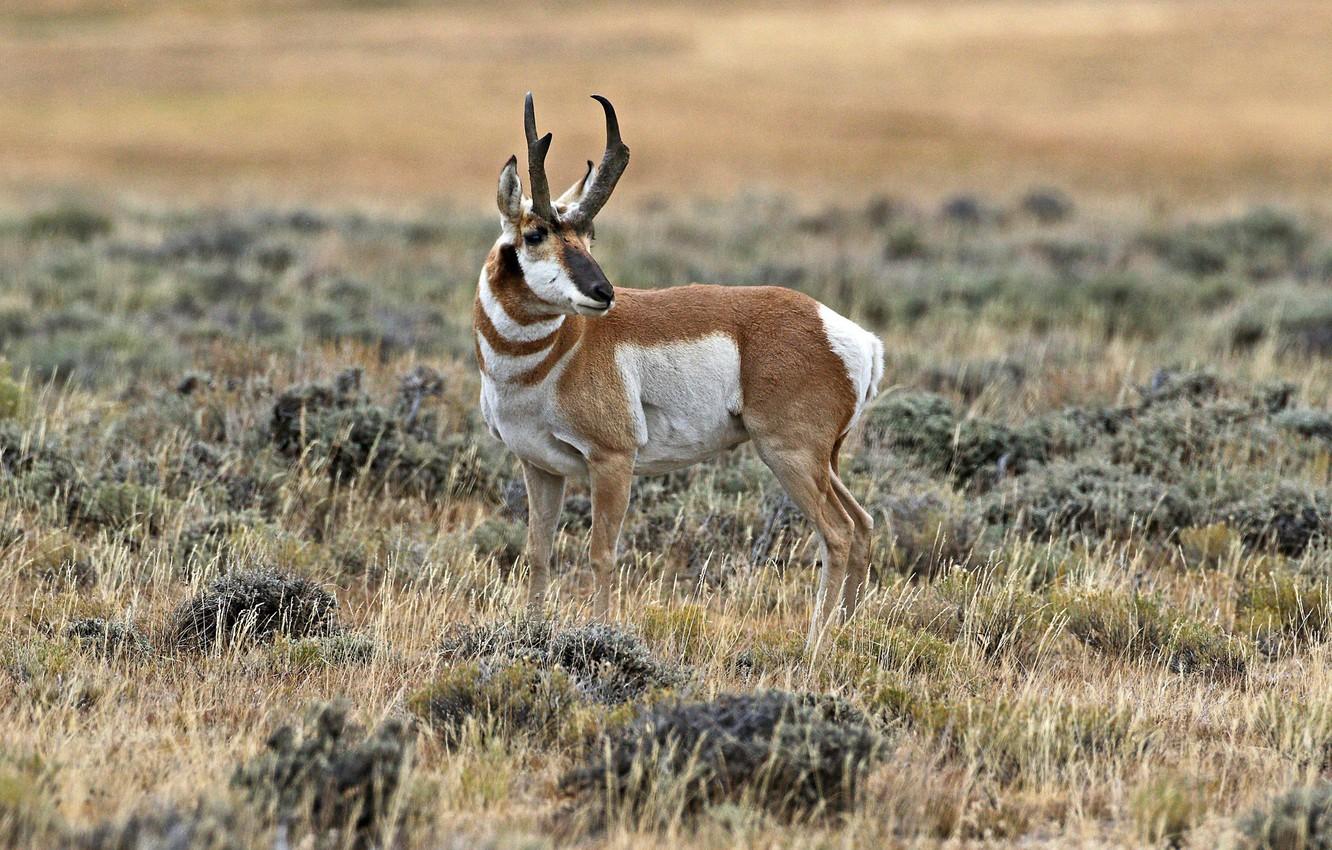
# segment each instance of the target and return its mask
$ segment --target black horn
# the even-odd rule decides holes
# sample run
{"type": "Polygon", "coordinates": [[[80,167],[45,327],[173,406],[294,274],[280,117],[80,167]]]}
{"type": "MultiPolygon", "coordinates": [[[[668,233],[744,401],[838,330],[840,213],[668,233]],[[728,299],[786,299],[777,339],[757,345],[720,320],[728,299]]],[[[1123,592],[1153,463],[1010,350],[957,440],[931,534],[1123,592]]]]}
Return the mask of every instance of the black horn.
{"type": "Polygon", "coordinates": [[[525,99],[525,131],[528,147],[529,174],[531,185],[532,213],[545,220],[553,222],[556,217],[550,198],[549,186],[545,170],[545,160],[552,138],[550,132],[539,138],[537,134],[532,93],[528,92],[525,99]]]}
{"type": "MultiPolygon", "coordinates": [[[[607,140],[602,160],[595,170],[591,184],[585,190],[581,201],[569,216],[569,222],[583,228],[590,223],[608,200],[629,161],[630,151],[621,139],[618,121],[614,108],[608,99],[600,95],[591,96],[601,104],[605,113],[607,140]]],[[[535,130],[529,132],[530,139],[535,130]]]]}

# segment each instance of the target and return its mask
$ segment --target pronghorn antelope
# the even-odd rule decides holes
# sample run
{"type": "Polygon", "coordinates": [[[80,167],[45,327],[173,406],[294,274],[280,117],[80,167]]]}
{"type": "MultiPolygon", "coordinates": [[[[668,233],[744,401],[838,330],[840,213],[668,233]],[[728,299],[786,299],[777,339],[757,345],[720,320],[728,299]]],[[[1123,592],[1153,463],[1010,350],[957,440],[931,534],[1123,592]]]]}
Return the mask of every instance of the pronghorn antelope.
{"type": "Polygon", "coordinates": [[[607,142],[602,161],[552,203],[544,163],[552,135],[537,136],[531,93],[524,103],[531,199],[524,199],[515,156],[509,159],[499,176],[497,199],[502,229],[481,273],[474,309],[476,355],[482,376],[481,410],[488,427],[522,462],[529,500],[527,553],[531,568],[528,604],[539,608],[547,588],[553,544],[567,478],[587,479],[594,509],[590,553],[598,584],[594,609],[603,616],[610,611],[618,539],[634,475],[659,473],[696,463],[750,440],[800,510],[816,525],[823,544],[823,561],[810,632],[812,646],[829,620],[854,610],[866,580],[872,520],[838,477],[838,453],[844,439],[876,392],[883,370],[883,345],[877,337],[806,295],[785,288],[693,285],[657,290],[614,288],[590,253],[595,219],[630,160],[610,101],[594,95],[606,114],[607,142]]]}

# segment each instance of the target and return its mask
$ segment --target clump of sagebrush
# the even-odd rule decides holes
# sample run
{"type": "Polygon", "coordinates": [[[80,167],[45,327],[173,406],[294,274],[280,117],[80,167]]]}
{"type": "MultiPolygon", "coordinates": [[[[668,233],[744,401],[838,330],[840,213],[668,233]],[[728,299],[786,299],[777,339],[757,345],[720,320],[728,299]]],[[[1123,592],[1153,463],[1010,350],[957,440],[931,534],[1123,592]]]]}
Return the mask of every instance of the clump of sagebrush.
{"type": "Polygon", "coordinates": [[[1172,481],[1184,479],[1188,470],[1214,465],[1224,450],[1246,449],[1250,455],[1261,455],[1269,447],[1272,435],[1262,422],[1259,414],[1246,404],[1222,401],[1195,404],[1184,401],[1153,403],[1124,423],[1107,441],[1107,451],[1112,462],[1138,473],[1172,481]]]}
{"type": "Polygon", "coordinates": [[[888,563],[901,573],[914,576],[933,576],[953,565],[967,564],[973,559],[980,530],[978,519],[974,513],[933,493],[914,490],[903,495],[893,495],[878,499],[874,507],[882,517],[884,538],[889,541],[886,556],[888,563]]]}
{"type": "Polygon", "coordinates": [[[566,672],[560,668],[540,667],[527,660],[505,663],[463,664],[447,670],[433,682],[413,695],[408,702],[412,711],[425,720],[452,746],[465,737],[470,724],[475,723],[477,734],[505,739],[520,737],[540,743],[550,744],[558,742],[571,710],[585,701],[566,672]]]}
{"type": "Polygon", "coordinates": [[[424,425],[419,408],[422,399],[435,392],[424,376],[402,392],[394,409],[374,404],[361,390],[359,369],[341,373],[332,385],[315,383],[293,387],[280,394],[274,405],[269,427],[273,443],[281,454],[323,470],[337,484],[366,479],[377,486],[390,485],[405,493],[432,498],[496,488],[500,470],[491,469],[479,449],[464,433],[441,439],[424,425]]]}
{"type": "Polygon", "coordinates": [[[1218,677],[1237,677],[1243,675],[1247,667],[1248,657],[1243,645],[1217,627],[1173,612],[1160,602],[1146,597],[1118,595],[1102,591],[1066,597],[1060,605],[1066,629],[1084,644],[1104,654],[1130,661],[1142,661],[1162,665],[1173,672],[1218,677]]]}
{"type": "Polygon", "coordinates": [[[40,505],[52,502],[63,503],[77,495],[84,483],[78,468],[69,455],[53,442],[39,439],[36,435],[27,434],[17,421],[0,421],[0,470],[6,473],[16,490],[16,494],[40,505]]]}
{"type": "Polygon", "coordinates": [[[931,248],[921,231],[920,227],[912,222],[900,221],[888,229],[882,251],[882,256],[885,261],[910,260],[924,259],[930,254],[931,248]]]}
{"type": "Polygon", "coordinates": [[[1306,225],[1288,213],[1269,207],[1256,207],[1238,216],[1207,223],[1189,223],[1180,228],[1149,234],[1144,241],[1167,264],[1186,273],[1202,276],[1231,271],[1258,278],[1269,278],[1295,270],[1305,260],[1313,235],[1306,225]]]}
{"type": "Polygon", "coordinates": [[[1332,505],[1325,494],[1312,487],[1294,482],[1281,481],[1270,489],[1263,489],[1221,509],[1221,513],[1240,535],[1249,547],[1259,549],[1269,548],[1286,555],[1298,556],[1316,543],[1332,539],[1332,505]]]}
{"type": "Polygon", "coordinates": [[[151,646],[147,638],[132,622],[106,619],[98,617],[76,619],[67,624],[64,630],[64,636],[77,640],[83,649],[108,657],[112,657],[129,654],[140,654],[148,652],[151,646]]]}
{"type": "MultiPolygon", "coordinates": [[[[723,502],[715,509],[702,512],[682,508],[676,517],[669,517],[669,506],[659,505],[651,518],[654,527],[648,532],[672,529],[665,534],[674,552],[682,553],[684,564],[678,579],[693,585],[722,586],[733,577],[737,564],[744,564],[743,548],[749,544],[750,564],[776,564],[791,553],[790,542],[799,538],[804,519],[799,510],[787,510],[783,503],[783,499],[771,499],[754,506],[761,510],[770,509],[762,519],[762,527],[754,531],[758,524],[747,516],[743,503],[736,499],[723,502]]],[[[666,546],[643,546],[640,536],[633,539],[636,547],[665,552],[666,546]]]]}
{"type": "Polygon", "coordinates": [[[1293,286],[1276,286],[1253,293],[1240,304],[1225,329],[1226,341],[1237,348],[1244,349],[1269,341],[1281,352],[1319,356],[1325,356],[1332,351],[1332,294],[1322,289],[1293,286]]]}
{"type": "Polygon", "coordinates": [[[624,816],[636,821],[663,826],[715,803],[746,802],[787,817],[849,810],[856,804],[863,775],[881,754],[882,738],[863,714],[837,697],[769,691],[756,694],[725,695],[703,702],[661,704],[593,748],[586,763],[563,776],[562,789],[592,801],[598,821],[624,816]]]}
{"type": "MultiPolygon", "coordinates": [[[[750,544],[750,563],[756,565],[769,564],[782,549],[784,544],[800,537],[807,529],[802,527],[806,521],[799,509],[783,490],[766,497],[761,507],[762,525],[753,532],[750,544]]],[[[719,513],[707,515],[698,528],[685,527],[681,529],[689,541],[692,577],[703,575],[702,568],[719,548],[719,538],[737,531],[735,517],[719,513]]],[[[666,508],[657,515],[658,524],[670,524],[677,528],[685,525],[683,516],[670,517],[666,508]]]]}
{"type": "Polygon", "coordinates": [[[204,850],[240,850],[253,846],[257,825],[241,811],[219,801],[200,800],[189,806],[165,804],[136,812],[123,820],[108,820],[68,837],[66,845],[74,850],[145,850],[149,848],[200,848],[204,850]]]}
{"type": "Polygon", "coordinates": [[[1279,427],[1307,438],[1318,438],[1332,445],[1332,413],[1304,408],[1283,410],[1273,418],[1273,422],[1279,427]]]}
{"type": "Polygon", "coordinates": [[[1244,846],[1253,850],[1332,850],[1332,782],[1320,781],[1312,785],[1293,789],[1275,798],[1269,806],[1257,808],[1241,820],[1239,826],[1244,839],[1244,846]]]}
{"type": "Polygon", "coordinates": [[[1237,605],[1237,628],[1252,635],[1265,653],[1272,654],[1325,639],[1332,631],[1332,593],[1325,578],[1305,576],[1283,572],[1273,572],[1247,585],[1241,593],[1237,605]]]}
{"type": "Polygon", "coordinates": [[[485,520],[471,531],[469,538],[469,542],[480,557],[493,557],[498,565],[504,568],[512,568],[519,560],[523,553],[526,536],[525,528],[520,524],[501,517],[492,517],[485,520]]]}
{"type": "Polygon", "coordinates": [[[1298,388],[1294,383],[1278,379],[1270,379],[1258,383],[1249,389],[1247,400],[1252,407],[1271,416],[1277,415],[1291,408],[1298,395],[1298,388]]]}
{"type": "Polygon", "coordinates": [[[1163,368],[1155,371],[1145,385],[1136,388],[1140,397],[1139,410],[1158,404],[1174,402],[1186,402],[1199,405],[1218,399],[1224,389],[1224,384],[1220,376],[1210,370],[1194,370],[1171,368],[1163,368]]]}
{"type": "Polygon", "coordinates": [[[231,536],[258,523],[258,517],[247,512],[212,515],[191,523],[183,528],[176,542],[176,550],[182,563],[209,562],[222,555],[231,536]]]}
{"type": "Polygon", "coordinates": [[[410,772],[416,737],[415,727],[405,719],[389,718],[370,734],[349,719],[349,705],[342,701],[314,705],[301,725],[285,725],[272,732],[263,751],[236,769],[231,782],[264,819],[287,825],[298,834],[313,833],[332,846],[366,846],[376,843],[399,810],[394,804],[410,772]]]}
{"type": "Polygon", "coordinates": [[[1075,208],[1072,199],[1063,191],[1054,187],[1034,187],[1023,195],[1019,202],[1019,208],[1023,213],[1032,217],[1042,224],[1054,224],[1065,220],[1072,216],[1075,208]]]}
{"type": "Polygon", "coordinates": [[[1040,538],[1074,533],[1127,538],[1134,533],[1159,538],[1171,538],[1181,529],[1195,525],[1199,508],[1192,496],[1184,489],[1094,458],[1057,461],[1014,480],[1010,485],[989,496],[983,506],[984,517],[991,523],[1002,523],[1040,538]]]}
{"type": "Polygon", "coordinates": [[[997,387],[1008,393],[1025,382],[1027,375],[1025,367],[1019,362],[1008,359],[967,361],[927,366],[923,368],[918,379],[921,386],[933,392],[946,391],[956,392],[966,400],[974,400],[987,390],[997,387]]]}
{"type": "Polygon", "coordinates": [[[976,195],[963,193],[954,195],[944,200],[939,209],[940,219],[953,224],[974,227],[998,217],[998,212],[990,207],[988,203],[976,195]]]}
{"type": "Polygon", "coordinates": [[[426,398],[442,398],[445,385],[444,378],[439,372],[424,365],[419,365],[400,379],[395,408],[409,427],[416,425],[422,414],[422,405],[426,398]]]}
{"type": "Polygon", "coordinates": [[[71,499],[70,514],[75,523],[88,530],[104,530],[119,534],[153,535],[160,532],[166,501],[155,488],[128,482],[103,481],[81,489],[75,499],[71,499]]]}
{"type": "Polygon", "coordinates": [[[300,638],[295,640],[279,641],[273,648],[274,661],[297,667],[318,666],[342,666],[368,664],[383,651],[370,636],[353,632],[339,632],[334,634],[300,638]]]}
{"type": "Polygon", "coordinates": [[[521,619],[450,628],[442,640],[440,654],[444,660],[482,662],[494,664],[516,661],[527,662],[541,669],[560,669],[570,677],[577,690],[591,700],[607,705],[617,705],[636,699],[651,690],[676,686],[685,680],[684,672],[679,668],[655,658],[639,635],[620,626],[602,623],[560,628],[548,621],[521,619]]]}
{"type": "Polygon", "coordinates": [[[267,640],[280,633],[292,637],[332,634],[338,630],[337,603],[333,595],[307,579],[280,574],[269,567],[224,574],[217,578],[201,593],[185,601],[174,613],[172,627],[175,643],[182,648],[207,649],[219,644],[225,645],[239,639],[267,640]]]}
{"type": "Polygon", "coordinates": [[[22,229],[25,236],[30,239],[43,239],[64,238],[79,242],[88,242],[95,238],[110,233],[113,228],[113,220],[102,212],[75,205],[65,205],[32,214],[24,223],[22,229]]]}
{"type": "Polygon", "coordinates": [[[1016,429],[982,418],[960,418],[946,399],[929,393],[899,393],[891,395],[871,409],[866,426],[866,440],[872,446],[881,446],[907,454],[934,473],[951,476],[959,485],[987,486],[1011,473],[1018,473],[1048,458],[1048,447],[1040,432],[1016,429]]]}

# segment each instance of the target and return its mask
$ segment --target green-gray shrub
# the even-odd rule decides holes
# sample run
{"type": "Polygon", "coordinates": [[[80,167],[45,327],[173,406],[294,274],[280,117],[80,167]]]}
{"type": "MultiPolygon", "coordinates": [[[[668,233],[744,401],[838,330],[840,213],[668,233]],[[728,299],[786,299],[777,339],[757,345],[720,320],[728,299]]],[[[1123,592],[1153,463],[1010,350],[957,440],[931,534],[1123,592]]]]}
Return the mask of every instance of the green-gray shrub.
{"type": "Polygon", "coordinates": [[[1239,825],[1247,850],[1332,850],[1332,782],[1320,781],[1310,786],[1295,788],[1275,798],[1268,806],[1257,808],[1241,820],[1239,825]]]}
{"type": "Polygon", "coordinates": [[[416,730],[409,721],[390,717],[370,734],[349,720],[350,706],[344,701],[314,704],[301,725],[284,725],[270,734],[264,751],[237,767],[230,781],[267,822],[288,824],[299,833],[309,831],[331,846],[371,847],[381,837],[384,826],[401,813],[394,801],[406,784],[415,746],[416,730]]]}
{"type": "Polygon", "coordinates": [[[263,567],[221,575],[212,581],[204,591],[181,604],[173,615],[171,629],[174,642],[181,648],[207,650],[219,644],[226,645],[238,639],[265,641],[280,633],[292,637],[327,635],[339,631],[336,600],[332,594],[304,578],[280,574],[271,568],[263,567]]]}
{"type": "Polygon", "coordinates": [[[865,771],[881,756],[882,738],[860,712],[837,698],[769,690],[754,694],[725,694],[706,702],[661,704],[593,749],[586,764],[565,774],[561,783],[565,790],[590,800],[601,817],[612,817],[617,813],[665,826],[678,812],[690,816],[709,804],[748,801],[783,816],[808,816],[815,813],[847,811],[856,805],[865,771]]]}

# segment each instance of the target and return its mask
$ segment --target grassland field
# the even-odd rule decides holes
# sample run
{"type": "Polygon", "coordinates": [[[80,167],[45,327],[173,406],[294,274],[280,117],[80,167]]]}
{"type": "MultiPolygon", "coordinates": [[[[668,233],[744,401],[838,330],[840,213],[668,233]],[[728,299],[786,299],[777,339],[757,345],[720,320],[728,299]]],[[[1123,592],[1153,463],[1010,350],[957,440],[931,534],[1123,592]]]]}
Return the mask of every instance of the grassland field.
{"type": "Polygon", "coordinates": [[[586,493],[571,492],[558,541],[557,601],[547,621],[514,619],[523,593],[521,484],[512,461],[479,423],[468,319],[475,276],[496,227],[491,215],[378,213],[308,207],[174,209],[68,203],[8,217],[0,227],[0,330],[7,367],[0,389],[0,677],[0,831],[16,846],[146,847],[183,833],[197,846],[380,846],[1142,846],[1146,845],[1314,847],[1327,838],[1332,717],[1327,663],[1332,475],[1332,230],[1316,215],[1263,206],[1196,217],[1105,211],[1050,189],[1010,197],[958,196],[941,205],[886,197],[809,214],[777,195],[622,207],[602,225],[598,253],[617,284],[778,282],[810,292],[879,332],[888,348],[888,387],[846,454],[846,480],[877,518],[872,591],[862,613],[814,659],[800,651],[816,573],[812,534],[751,451],[634,486],[612,623],[589,622],[586,493]]]}
{"type": "Polygon", "coordinates": [[[1311,2],[957,2],[829,5],[569,2],[514,8],[479,3],[37,0],[0,9],[0,847],[146,848],[1166,847],[1308,850],[1332,846],[1332,448],[1332,63],[1332,6],[1311,2]],[[498,166],[521,146],[518,102],[529,87],[554,138],[553,181],[601,149],[594,90],[614,98],[635,159],[598,223],[597,257],[616,286],[781,284],[809,293],[879,334],[888,352],[884,391],[844,451],[843,477],[876,519],[870,594],[814,657],[802,650],[817,570],[818,541],[750,448],[634,486],[610,622],[589,616],[588,493],[572,487],[561,516],[553,604],[543,617],[523,616],[525,493],[515,463],[480,423],[470,318],[477,274],[498,229],[490,205],[498,166]]]}

